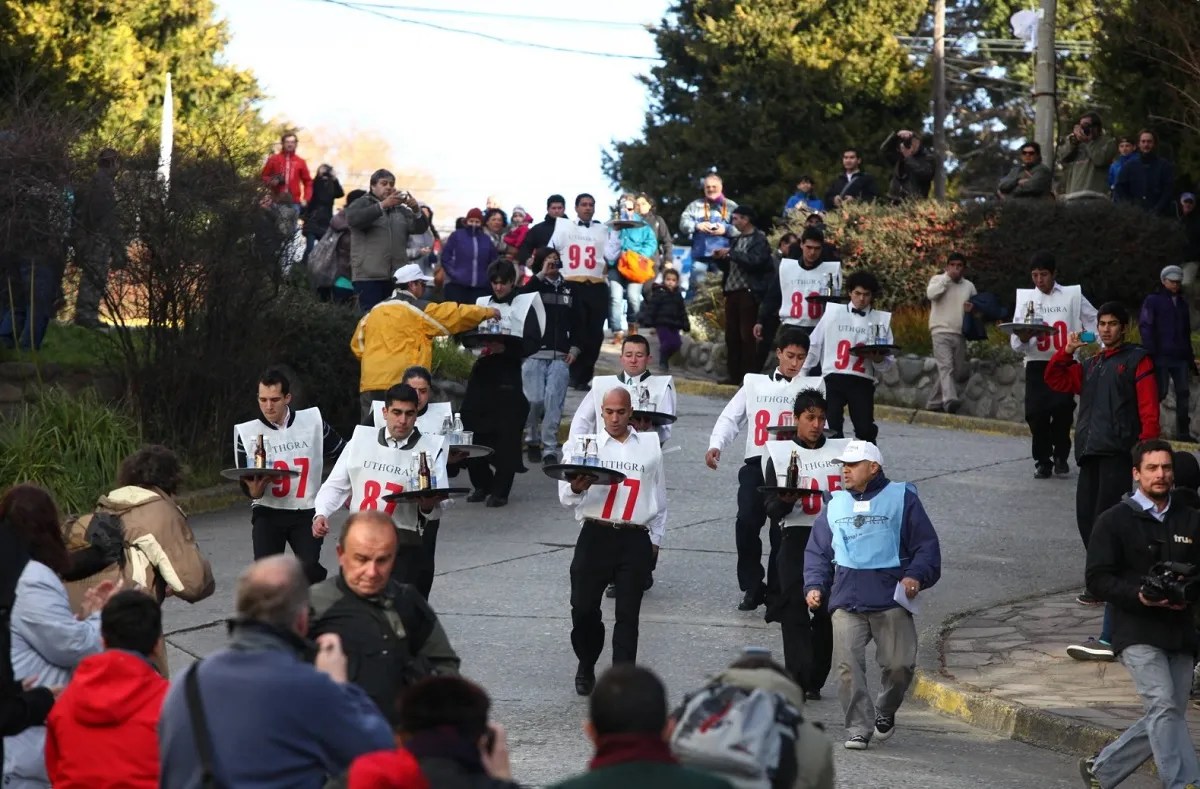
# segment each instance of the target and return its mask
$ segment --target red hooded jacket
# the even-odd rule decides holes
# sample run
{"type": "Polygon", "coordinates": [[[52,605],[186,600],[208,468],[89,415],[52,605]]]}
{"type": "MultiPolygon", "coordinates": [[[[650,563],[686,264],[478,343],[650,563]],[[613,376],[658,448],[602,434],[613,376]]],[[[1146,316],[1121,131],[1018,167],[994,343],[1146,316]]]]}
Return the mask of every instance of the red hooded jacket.
{"type": "Polygon", "coordinates": [[[48,775],[55,789],[101,789],[120,786],[124,789],[157,789],[159,782],[159,751],[156,728],[169,682],[156,673],[146,658],[121,650],[108,650],[84,659],[79,665],[70,683],[55,704],[48,718],[45,752],[48,775]]]}
{"type": "Polygon", "coordinates": [[[272,194],[285,190],[291,193],[294,204],[299,205],[308,202],[312,195],[312,179],[304,159],[295,154],[280,152],[269,156],[264,165],[261,176],[264,183],[271,187],[272,194]],[[283,183],[272,183],[277,180],[283,183]]]}

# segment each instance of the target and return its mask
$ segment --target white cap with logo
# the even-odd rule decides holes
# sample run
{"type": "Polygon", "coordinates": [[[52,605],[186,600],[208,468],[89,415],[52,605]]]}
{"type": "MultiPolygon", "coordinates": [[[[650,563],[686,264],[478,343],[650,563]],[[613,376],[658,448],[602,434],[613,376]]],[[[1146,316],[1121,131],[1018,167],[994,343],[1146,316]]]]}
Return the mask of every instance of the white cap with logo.
{"type": "Polygon", "coordinates": [[[851,464],[863,461],[871,461],[883,466],[883,459],[880,451],[874,443],[858,440],[849,441],[844,450],[833,462],[844,464],[851,464]]]}
{"type": "Polygon", "coordinates": [[[414,263],[410,263],[399,268],[395,271],[393,276],[395,283],[401,285],[420,280],[428,284],[434,282],[434,277],[426,276],[419,265],[414,263]]]}

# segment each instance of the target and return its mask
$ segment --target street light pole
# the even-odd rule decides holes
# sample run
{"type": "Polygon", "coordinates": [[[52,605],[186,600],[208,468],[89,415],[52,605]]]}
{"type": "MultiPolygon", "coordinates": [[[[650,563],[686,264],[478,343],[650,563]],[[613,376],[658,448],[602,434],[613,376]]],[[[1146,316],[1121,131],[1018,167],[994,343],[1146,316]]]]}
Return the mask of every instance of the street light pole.
{"type": "Polygon", "coordinates": [[[1056,114],[1055,28],[1056,10],[1057,0],[1040,0],[1041,17],[1037,24],[1034,99],[1035,119],[1035,138],[1041,147],[1045,161],[1054,162],[1056,114]]]}

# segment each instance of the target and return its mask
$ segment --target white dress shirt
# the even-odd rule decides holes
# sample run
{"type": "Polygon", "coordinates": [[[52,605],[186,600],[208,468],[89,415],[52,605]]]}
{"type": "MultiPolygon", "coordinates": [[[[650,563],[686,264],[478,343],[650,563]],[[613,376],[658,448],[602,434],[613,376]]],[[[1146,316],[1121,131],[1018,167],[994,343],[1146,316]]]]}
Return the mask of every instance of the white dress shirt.
{"type": "MultiPolygon", "coordinates": [[[[660,545],[665,532],[668,511],[661,450],[655,433],[640,434],[631,427],[624,442],[614,438],[605,430],[597,438],[600,465],[613,468],[639,481],[638,500],[629,521],[647,527],[652,545],[660,545]],[[636,466],[636,472],[629,466],[636,466]]],[[[561,505],[573,508],[576,520],[581,524],[585,518],[601,518],[601,510],[614,486],[593,484],[585,493],[575,494],[569,482],[561,481],[559,485],[559,497],[561,505]]],[[[608,520],[627,520],[614,511],[608,520]]],[[[623,509],[629,500],[623,498],[618,501],[623,509]]],[[[617,488],[626,488],[623,482],[617,488]]]]}

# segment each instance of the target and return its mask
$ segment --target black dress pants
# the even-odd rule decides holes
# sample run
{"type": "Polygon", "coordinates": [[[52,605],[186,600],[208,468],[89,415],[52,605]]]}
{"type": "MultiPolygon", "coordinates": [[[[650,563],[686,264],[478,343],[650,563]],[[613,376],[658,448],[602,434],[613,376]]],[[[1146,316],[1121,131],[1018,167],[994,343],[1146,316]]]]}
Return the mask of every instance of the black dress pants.
{"type": "Polygon", "coordinates": [[[487,457],[473,459],[467,462],[469,476],[473,487],[501,498],[507,498],[511,490],[516,470],[521,465],[522,433],[528,412],[527,406],[522,412],[512,414],[509,421],[496,426],[497,430],[475,431],[474,443],[493,449],[493,454],[487,457]]]}
{"type": "Polygon", "coordinates": [[[576,318],[578,322],[572,337],[572,343],[580,348],[580,353],[570,367],[570,385],[585,385],[591,381],[604,338],[604,324],[608,316],[610,291],[606,282],[585,282],[573,281],[571,284],[573,300],[577,309],[576,318]]]}
{"type": "Polygon", "coordinates": [[[820,608],[812,610],[808,607],[804,590],[804,553],[812,527],[797,526],[784,528],[778,558],[781,591],[773,605],[768,609],[768,621],[780,621],[784,653],[784,666],[804,691],[819,691],[825,684],[831,671],[833,641],[832,622],[827,599],[823,599],[820,608]]]}
{"type": "MultiPolygon", "coordinates": [[[[761,530],[766,520],[764,495],[757,489],[764,485],[761,458],[747,459],[738,472],[737,513],[735,523],[735,542],[737,553],[737,575],[740,590],[744,592],[762,589],[764,582],[764,570],[762,564],[762,551],[761,530]]],[[[773,524],[769,534],[771,552],[765,577],[767,591],[772,593],[779,587],[775,575],[775,555],[779,541],[779,528],[773,524]]]]}
{"type": "Polygon", "coordinates": [[[758,301],[750,290],[725,291],[725,336],[728,376],[731,381],[741,383],[747,373],[757,373],[761,371],[761,364],[756,368],[757,350],[757,341],[753,335],[753,327],[757,323],[758,301]]]}
{"type": "Polygon", "coordinates": [[[638,639],[638,621],[643,592],[654,561],[649,532],[636,528],[613,528],[585,520],[579,533],[570,569],[572,630],[571,635],[572,646],[581,666],[587,668],[594,667],[603,649],[605,633],[601,609],[602,598],[609,583],[615,583],[615,619],[612,636],[612,663],[636,662],[638,639]]]}
{"type": "Polygon", "coordinates": [[[426,521],[421,536],[409,530],[396,530],[399,542],[391,577],[399,582],[415,586],[427,601],[429,597],[435,572],[435,557],[437,537],[440,520],[426,521]]]}
{"type": "Polygon", "coordinates": [[[1119,503],[1122,496],[1132,490],[1132,457],[1128,453],[1119,455],[1091,455],[1078,460],[1078,475],[1076,499],[1077,524],[1081,538],[1086,549],[1095,522],[1101,513],[1119,503]]]}
{"type": "Polygon", "coordinates": [[[1031,432],[1032,442],[1032,456],[1038,466],[1048,466],[1057,461],[1065,462],[1070,456],[1072,444],[1070,435],[1075,407],[1074,396],[1052,390],[1045,384],[1044,375],[1048,362],[1042,361],[1030,361],[1025,366],[1025,418],[1031,432]]]}
{"type": "Polygon", "coordinates": [[[824,377],[826,390],[827,408],[827,419],[834,438],[844,438],[844,409],[849,411],[849,416],[853,424],[856,439],[875,443],[878,433],[878,428],[874,420],[874,399],[875,385],[873,380],[857,376],[837,373],[830,373],[824,377]]]}
{"type": "Polygon", "coordinates": [[[264,506],[254,506],[251,511],[253,556],[255,560],[269,556],[284,553],[286,546],[290,546],[297,559],[301,564],[309,584],[317,583],[327,578],[327,572],[320,562],[323,538],[314,537],[312,533],[313,509],[295,510],[276,509],[264,506]]]}

